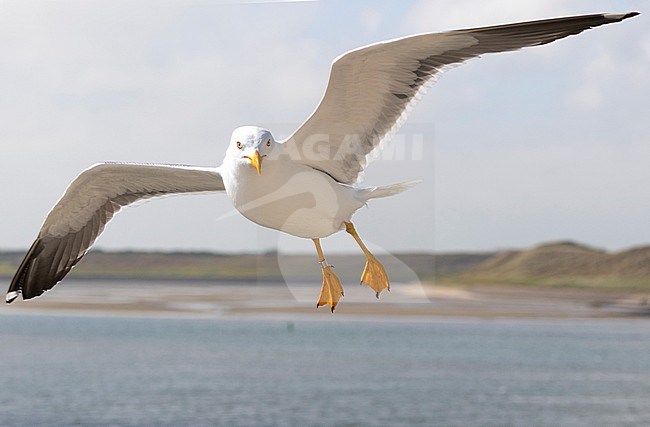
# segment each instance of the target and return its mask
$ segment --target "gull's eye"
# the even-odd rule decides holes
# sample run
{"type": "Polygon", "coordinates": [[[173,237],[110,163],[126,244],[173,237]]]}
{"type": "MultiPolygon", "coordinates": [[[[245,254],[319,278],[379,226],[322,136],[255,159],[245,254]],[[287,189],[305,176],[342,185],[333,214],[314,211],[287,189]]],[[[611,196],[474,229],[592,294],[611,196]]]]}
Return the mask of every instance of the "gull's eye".
{"type": "Polygon", "coordinates": [[[270,147],[271,143],[271,140],[269,139],[266,144],[267,147],[270,147]]]}
{"type": "Polygon", "coordinates": [[[236,145],[239,150],[240,148],[240,151],[243,147],[242,143],[239,141],[237,141],[236,145]]]}

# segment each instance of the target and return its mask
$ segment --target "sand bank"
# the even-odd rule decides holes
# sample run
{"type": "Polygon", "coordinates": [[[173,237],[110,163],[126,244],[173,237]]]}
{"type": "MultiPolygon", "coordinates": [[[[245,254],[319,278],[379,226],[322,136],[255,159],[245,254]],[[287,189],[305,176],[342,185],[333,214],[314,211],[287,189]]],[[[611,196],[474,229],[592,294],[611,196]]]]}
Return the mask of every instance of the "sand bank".
{"type": "MultiPolygon", "coordinates": [[[[0,313],[39,312],[45,313],[65,312],[119,315],[149,315],[206,317],[223,316],[288,315],[332,316],[327,308],[316,309],[315,305],[320,286],[316,284],[232,284],[122,281],[116,282],[91,281],[87,282],[73,280],[57,286],[56,290],[30,301],[19,300],[0,309],[0,313]]],[[[439,316],[494,318],[504,317],[517,318],[577,318],[650,317],[650,295],[635,294],[622,292],[548,288],[544,289],[513,286],[481,285],[445,287],[443,286],[396,283],[377,300],[369,288],[357,285],[346,285],[346,293],[335,313],[342,316],[416,316],[420,317],[439,316]]]]}

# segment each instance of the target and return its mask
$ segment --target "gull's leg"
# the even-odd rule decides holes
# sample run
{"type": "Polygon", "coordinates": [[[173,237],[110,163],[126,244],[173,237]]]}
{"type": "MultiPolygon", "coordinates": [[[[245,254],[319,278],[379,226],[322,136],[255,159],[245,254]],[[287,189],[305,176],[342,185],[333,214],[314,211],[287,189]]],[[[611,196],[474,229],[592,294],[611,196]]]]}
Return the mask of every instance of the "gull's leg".
{"type": "Polygon", "coordinates": [[[327,264],[320,243],[319,239],[312,239],[315,245],[321,267],[322,267],[323,281],[321,292],[317,304],[317,308],[321,306],[328,305],[331,307],[331,312],[333,313],[340,298],[344,295],[343,288],[338,277],[336,275],[332,270],[332,266],[327,264]]]}
{"type": "Polygon", "coordinates": [[[390,285],[388,276],[382,264],[378,260],[367,248],[355,230],[354,225],[350,222],[345,222],[346,230],[356,241],[366,256],[366,264],[361,279],[361,284],[369,285],[376,293],[376,297],[379,298],[380,292],[386,289],[390,291],[390,285]]]}

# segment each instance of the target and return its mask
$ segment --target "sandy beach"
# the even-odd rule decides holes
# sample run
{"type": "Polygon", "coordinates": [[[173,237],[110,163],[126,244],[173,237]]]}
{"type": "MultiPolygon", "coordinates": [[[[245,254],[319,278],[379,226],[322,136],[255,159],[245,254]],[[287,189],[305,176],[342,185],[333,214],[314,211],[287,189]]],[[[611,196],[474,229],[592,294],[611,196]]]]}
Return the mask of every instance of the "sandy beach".
{"type": "MultiPolygon", "coordinates": [[[[189,316],[194,317],[277,316],[333,316],[327,307],[316,309],[315,304],[320,288],[320,284],[246,284],[242,283],[224,284],[197,282],[121,281],[90,281],[72,280],[39,298],[28,301],[19,300],[1,309],[0,313],[22,312],[61,312],[134,316],[189,316]]],[[[370,289],[357,285],[346,285],[346,294],[336,309],[335,316],[374,316],[399,317],[403,316],[426,317],[434,316],[498,318],[611,318],[650,317],[650,295],[614,291],[548,288],[532,288],[497,285],[445,286],[397,283],[377,300],[370,289]]]]}

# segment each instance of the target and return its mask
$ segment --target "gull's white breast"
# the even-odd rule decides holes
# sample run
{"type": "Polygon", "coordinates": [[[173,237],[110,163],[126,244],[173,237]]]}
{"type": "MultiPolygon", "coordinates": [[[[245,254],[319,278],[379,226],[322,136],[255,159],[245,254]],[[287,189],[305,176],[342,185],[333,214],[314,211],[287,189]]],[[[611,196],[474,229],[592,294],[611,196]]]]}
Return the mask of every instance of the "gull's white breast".
{"type": "Polygon", "coordinates": [[[285,158],[264,161],[261,176],[249,165],[240,163],[222,171],[226,191],[236,209],[249,220],[265,227],[282,231],[295,236],[307,238],[322,238],[341,230],[344,226],[343,222],[349,220],[354,212],[365,204],[363,193],[353,187],[336,182],[328,175],[305,165],[294,162],[285,158]]]}

